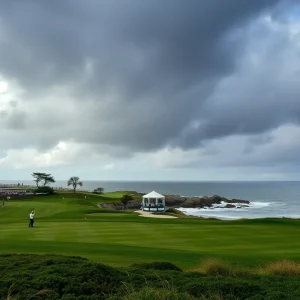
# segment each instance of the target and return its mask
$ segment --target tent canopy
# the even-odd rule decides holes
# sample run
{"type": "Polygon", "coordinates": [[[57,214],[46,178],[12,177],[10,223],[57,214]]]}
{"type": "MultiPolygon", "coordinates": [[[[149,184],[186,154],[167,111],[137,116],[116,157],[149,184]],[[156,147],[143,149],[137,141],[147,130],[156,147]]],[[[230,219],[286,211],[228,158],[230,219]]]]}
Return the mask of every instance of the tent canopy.
{"type": "Polygon", "coordinates": [[[166,197],[154,191],[151,192],[143,196],[143,198],[164,198],[166,197]]]}

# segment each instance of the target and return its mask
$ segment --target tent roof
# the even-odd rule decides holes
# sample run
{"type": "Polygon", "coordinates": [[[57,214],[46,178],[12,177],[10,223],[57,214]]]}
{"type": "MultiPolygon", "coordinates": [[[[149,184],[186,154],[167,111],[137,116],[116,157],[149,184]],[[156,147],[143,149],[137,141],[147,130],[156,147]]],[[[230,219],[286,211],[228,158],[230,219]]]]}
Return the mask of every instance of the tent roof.
{"type": "Polygon", "coordinates": [[[154,191],[151,192],[143,196],[143,198],[164,198],[166,197],[154,191]]]}

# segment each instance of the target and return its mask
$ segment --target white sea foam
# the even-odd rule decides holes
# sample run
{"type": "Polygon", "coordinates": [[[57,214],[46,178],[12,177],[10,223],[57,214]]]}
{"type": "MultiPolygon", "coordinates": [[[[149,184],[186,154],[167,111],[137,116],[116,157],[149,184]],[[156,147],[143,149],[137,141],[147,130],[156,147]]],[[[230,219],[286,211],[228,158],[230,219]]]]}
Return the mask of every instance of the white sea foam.
{"type": "MultiPolygon", "coordinates": [[[[181,211],[184,213],[189,216],[196,216],[204,218],[214,218],[224,220],[233,220],[243,218],[239,216],[230,216],[222,214],[206,214],[202,209],[192,208],[179,208],[177,209],[181,211]]],[[[216,210],[215,213],[217,212],[216,210]]],[[[212,210],[211,212],[213,212],[212,210]]]]}
{"type": "Polygon", "coordinates": [[[215,218],[225,220],[230,220],[246,218],[276,217],[283,217],[285,213],[281,214],[279,211],[275,211],[277,206],[281,211],[285,208],[279,208],[281,206],[285,206],[285,203],[279,202],[272,202],[254,201],[249,204],[239,203],[232,203],[236,206],[232,208],[224,208],[229,203],[223,202],[220,204],[215,204],[211,207],[201,208],[180,208],[178,209],[187,215],[202,217],[205,218],[215,218]]]}
{"type": "Polygon", "coordinates": [[[262,208],[267,207],[275,203],[269,202],[265,202],[253,201],[255,202],[250,202],[249,207],[258,208],[262,208]]]}

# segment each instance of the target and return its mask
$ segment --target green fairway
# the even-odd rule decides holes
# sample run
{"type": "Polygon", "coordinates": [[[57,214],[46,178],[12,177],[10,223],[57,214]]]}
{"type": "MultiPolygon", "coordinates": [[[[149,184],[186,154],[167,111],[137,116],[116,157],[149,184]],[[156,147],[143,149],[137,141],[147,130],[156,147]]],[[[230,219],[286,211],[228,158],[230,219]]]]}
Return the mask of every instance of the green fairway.
{"type": "MultiPolygon", "coordinates": [[[[10,201],[6,202],[5,207],[0,209],[0,253],[23,253],[76,255],[92,259],[109,265],[124,266],[139,262],[170,261],[183,268],[187,269],[197,266],[201,259],[208,257],[222,258],[236,264],[251,266],[262,264],[268,261],[287,258],[300,261],[300,221],[284,219],[278,220],[255,220],[223,221],[181,218],[175,219],[165,219],[143,218],[132,212],[122,211],[118,212],[101,210],[95,204],[100,202],[101,197],[96,196],[85,199],[81,193],[76,196],[62,195],[46,196],[32,199],[10,201]],[[36,210],[35,228],[28,228],[28,214],[32,209],[36,210]]],[[[114,199],[120,193],[103,195],[103,199],[114,199]]]]}

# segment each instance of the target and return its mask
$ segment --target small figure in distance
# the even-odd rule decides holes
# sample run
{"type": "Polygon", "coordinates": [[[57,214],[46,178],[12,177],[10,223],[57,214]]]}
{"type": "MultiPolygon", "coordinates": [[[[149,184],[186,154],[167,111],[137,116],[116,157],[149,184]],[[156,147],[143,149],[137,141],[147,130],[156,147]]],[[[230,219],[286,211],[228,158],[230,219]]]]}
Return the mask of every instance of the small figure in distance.
{"type": "Polygon", "coordinates": [[[4,208],[5,203],[3,199],[2,204],[2,208],[4,208]]]}
{"type": "Polygon", "coordinates": [[[33,211],[32,211],[29,216],[30,218],[29,227],[33,227],[34,221],[35,212],[33,211]]]}

